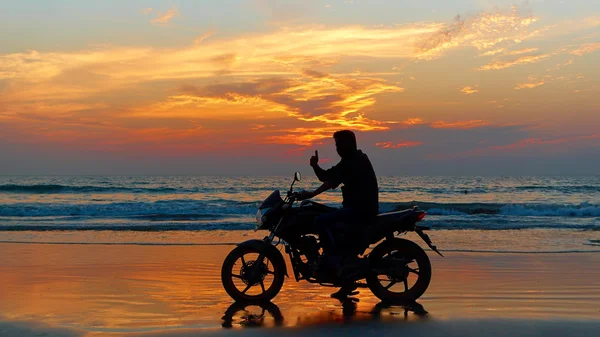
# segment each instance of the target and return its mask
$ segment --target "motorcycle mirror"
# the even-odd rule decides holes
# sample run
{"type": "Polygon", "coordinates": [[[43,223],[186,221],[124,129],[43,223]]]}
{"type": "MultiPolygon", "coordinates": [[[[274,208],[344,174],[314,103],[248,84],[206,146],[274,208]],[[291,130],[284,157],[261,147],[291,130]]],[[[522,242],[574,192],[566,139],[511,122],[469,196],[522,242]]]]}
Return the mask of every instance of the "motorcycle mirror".
{"type": "Polygon", "coordinates": [[[301,181],[301,175],[299,171],[296,171],[294,176],[294,180],[299,181],[301,181]]]}

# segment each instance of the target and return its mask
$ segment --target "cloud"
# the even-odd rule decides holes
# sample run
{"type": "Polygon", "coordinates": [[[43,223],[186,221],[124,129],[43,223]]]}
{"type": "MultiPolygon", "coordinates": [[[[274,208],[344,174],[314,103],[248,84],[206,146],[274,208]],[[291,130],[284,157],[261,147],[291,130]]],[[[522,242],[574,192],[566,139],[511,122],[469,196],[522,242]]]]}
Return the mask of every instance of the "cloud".
{"type": "Polygon", "coordinates": [[[527,53],[531,53],[536,51],[539,49],[537,48],[528,48],[524,49],[511,51],[504,53],[507,55],[518,55],[527,53]]]}
{"type": "Polygon", "coordinates": [[[493,49],[486,52],[480,53],[479,56],[491,56],[502,53],[502,54],[506,53],[507,49],[505,48],[499,48],[497,49],[493,49]]]}
{"type": "MultiPolygon", "coordinates": [[[[118,47],[102,46],[92,49],[64,53],[56,52],[32,52],[0,55],[0,78],[17,78],[21,83],[46,81],[68,69],[84,68],[121,85],[155,81],[209,78],[223,70],[222,64],[213,61],[225,56],[237,55],[236,65],[227,71],[231,76],[291,75],[303,68],[319,71],[319,67],[330,67],[341,62],[342,57],[355,59],[376,57],[383,59],[392,58],[416,60],[432,56],[439,57],[451,47],[414,47],[422,41],[428,41],[435,35],[443,34],[448,29],[445,24],[424,22],[391,26],[353,26],[330,27],[322,25],[304,25],[292,26],[282,25],[276,30],[264,33],[242,34],[232,38],[208,39],[212,32],[203,35],[195,40],[195,44],[181,48],[118,47]]],[[[489,14],[481,13],[466,26],[477,27],[477,37],[484,38],[488,33],[494,35],[514,32],[512,21],[518,26],[528,25],[530,18],[521,18],[517,13],[501,14],[489,14]]],[[[174,8],[152,20],[156,23],[166,24],[178,13],[174,8]]],[[[471,42],[465,44],[451,44],[456,48],[475,44],[466,32],[464,37],[454,37],[460,41],[465,38],[471,42]]]]}
{"type": "Polygon", "coordinates": [[[142,14],[146,15],[150,13],[151,11],[152,13],[153,8],[146,8],[142,10],[142,14]]]}
{"type": "Polygon", "coordinates": [[[553,55],[554,54],[542,54],[538,55],[524,56],[508,61],[498,61],[481,67],[476,70],[498,70],[507,68],[512,67],[518,65],[534,63],[544,60],[553,55]]]}
{"type": "Polygon", "coordinates": [[[367,116],[366,109],[375,104],[377,95],[387,92],[402,92],[403,88],[387,84],[380,79],[362,77],[338,76],[333,77],[327,74],[303,69],[294,77],[274,77],[242,82],[235,82],[198,87],[187,85],[179,88],[179,95],[172,96],[163,107],[148,109],[155,111],[166,111],[170,108],[188,104],[199,107],[217,103],[227,103],[251,107],[261,106],[262,111],[269,111],[275,115],[292,117],[305,126],[283,129],[283,135],[266,137],[267,142],[279,142],[309,145],[315,141],[330,137],[332,133],[341,128],[350,128],[361,131],[385,130],[389,128],[389,123],[372,119],[367,116]]]}
{"type": "Polygon", "coordinates": [[[474,47],[484,54],[492,55],[495,53],[490,50],[501,44],[506,44],[510,45],[519,43],[532,36],[527,29],[538,20],[530,15],[522,15],[518,6],[513,6],[510,11],[501,10],[499,9],[489,12],[481,12],[475,15],[464,18],[460,16],[456,16],[452,24],[441,26],[435,33],[431,34],[426,38],[418,41],[415,46],[421,53],[420,57],[426,59],[439,57],[445,50],[463,46],[467,46],[474,47]]]}
{"type": "Polygon", "coordinates": [[[431,127],[437,129],[467,129],[478,128],[488,126],[492,123],[482,120],[468,120],[466,121],[449,122],[441,121],[437,121],[430,124],[431,127]]]}
{"type": "Polygon", "coordinates": [[[375,144],[375,146],[383,148],[395,148],[414,147],[419,146],[423,144],[422,142],[414,141],[404,141],[402,142],[379,142],[375,144]]]}
{"type": "Polygon", "coordinates": [[[413,126],[425,124],[426,123],[423,119],[419,118],[410,118],[402,122],[401,123],[401,124],[409,126],[413,126]]]}
{"type": "Polygon", "coordinates": [[[236,54],[234,53],[228,53],[226,54],[218,55],[211,58],[210,61],[212,63],[219,67],[229,68],[235,63],[238,58],[236,54]]]}
{"type": "Polygon", "coordinates": [[[536,82],[526,83],[519,84],[514,87],[515,90],[528,89],[530,89],[538,87],[543,85],[546,83],[542,80],[540,80],[536,82]]]}
{"type": "Polygon", "coordinates": [[[585,55],[585,54],[594,52],[598,50],[600,50],[600,43],[588,43],[590,44],[585,44],[581,45],[578,49],[571,51],[571,54],[581,56],[585,55]]]}
{"type": "MultiPolygon", "coordinates": [[[[562,81],[567,84],[573,84],[577,83],[585,77],[580,73],[576,74],[565,75],[559,76],[545,75],[541,77],[531,76],[528,77],[527,82],[517,84],[514,88],[516,90],[526,89],[530,89],[538,87],[547,84],[555,82],[562,81]]],[[[567,62],[566,65],[570,64],[570,62],[567,62]]]]}
{"type": "MultiPolygon", "coordinates": [[[[562,47],[555,51],[543,54],[531,55],[522,56],[508,61],[496,61],[476,69],[477,70],[500,70],[518,65],[534,63],[542,61],[550,57],[568,52],[569,52],[569,47],[562,47]]],[[[585,54],[594,52],[600,49],[600,43],[589,43],[581,45],[577,49],[570,51],[570,54],[581,56],[585,54]]],[[[528,48],[511,52],[503,50],[502,53],[506,55],[518,55],[537,51],[537,48],[528,48]]],[[[558,70],[561,65],[557,65],[554,69],[548,69],[551,70],[558,70]]],[[[572,64],[572,60],[564,64],[564,65],[568,65],[572,64]]]]}
{"type": "Polygon", "coordinates": [[[499,54],[506,55],[513,55],[511,56],[529,53],[533,52],[538,51],[538,48],[528,48],[517,50],[510,50],[506,48],[499,48],[497,49],[493,49],[486,52],[480,53],[479,56],[491,56],[499,54]]]}
{"type": "Polygon", "coordinates": [[[499,150],[505,150],[521,148],[537,145],[552,145],[564,143],[568,142],[569,140],[565,138],[552,139],[536,138],[527,138],[529,139],[524,139],[514,143],[506,145],[498,146],[494,146],[490,149],[499,150]]]}
{"type": "Polygon", "coordinates": [[[168,24],[178,13],[177,9],[172,8],[174,9],[170,9],[163,13],[159,12],[157,17],[155,19],[151,20],[152,23],[163,24],[168,24]]]}
{"type": "Polygon", "coordinates": [[[467,95],[468,95],[479,92],[479,90],[473,87],[469,86],[466,86],[459,90],[467,95]]]}
{"type": "Polygon", "coordinates": [[[302,69],[302,74],[305,76],[319,79],[322,78],[328,77],[328,74],[314,70],[310,69],[303,68],[305,69],[302,69]]]}
{"type": "Polygon", "coordinates": [[[206,39],[214,35],[215,33],[214,31],[210,31],[200,36],[194,40],[195,45],[196,44],[199,44],[206,39]]]}

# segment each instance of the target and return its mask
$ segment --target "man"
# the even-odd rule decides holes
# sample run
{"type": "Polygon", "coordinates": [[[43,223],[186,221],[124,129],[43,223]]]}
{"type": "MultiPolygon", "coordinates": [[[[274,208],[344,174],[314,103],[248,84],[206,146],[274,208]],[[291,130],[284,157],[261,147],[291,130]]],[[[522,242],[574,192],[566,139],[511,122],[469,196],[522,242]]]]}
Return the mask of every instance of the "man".
{"type": "MultiPolygon", "coordinates": [[[[343,208],[317,217],[315,222],[319,230],[319,235],[328,264],[333,267],[338,264],[341,258],[335,250],[337,246],[333,236],[334,231],[340,230],[352,233],[372,220],[374,216],[378,214],[379,207],[378,202],[378,188],[377,179],[371,163],[366,154],[357,148],[356,138],[354,132],[348,130],[336,131],[333,136],[337,152],[342,159],[339,163],[327,170],[322,169],[318,164],[318,150],[310,160],[310,164],[313,168],[316,175],[323,184],[313,192],[305,191],[301,192],[301,199],[309,199],[327,190],[336,188],[342,183],[343,208]]],[[[332,295],[334,297],[345,297],[357,288],[350,285],[342,288],[339,292],[332,295]]]]}

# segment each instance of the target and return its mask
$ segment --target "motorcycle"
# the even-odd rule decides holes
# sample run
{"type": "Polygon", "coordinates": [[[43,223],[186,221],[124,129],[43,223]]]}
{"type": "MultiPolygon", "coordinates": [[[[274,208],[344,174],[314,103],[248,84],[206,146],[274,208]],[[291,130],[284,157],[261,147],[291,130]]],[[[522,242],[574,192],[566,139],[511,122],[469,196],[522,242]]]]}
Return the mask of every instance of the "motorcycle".
{"type": "Polygon", "coordinates": [[[284,283],[284,277],[289,277],[288,268],[281,252],[277,247],[282,246],[289,257],[294,277],[297,282],[303,280],[325,286],[340,287],[344,285],[352,284],[359,288],[369,288],[374,295],[383,301],[396,302],[416,300],[425,292],[429,285],[432,273],[430,260],[424,250],[415,242],[395,236],[413,231],[436,253],[443,256],[424,231],[430,228],[417,225],[427,214],[416,206],[410,209],[376,215],[371,224],[365,224],[359,233],[335,233],[335,242],[346,243],[339,248],[348,256],[356,257],[360,263],[341,274],[322,267],[321,247],[314,221],[317,216],[335,210],[335,208],[310,200],[302,200],[299,206],[293,207],[300,197],[299,193],[293,191],[294,183],[301,180],[301,174],[297,171],[284,199],[279,190],[273,191],[260,205],[256,214],[256,230],[267,230],[271,233],[262,240],[254,239],[240,243],[226,257],[222,265],[221,276],[222,283],[228,295],[236,301],[268,302],[278,294],[284,283]],[[366,255],[365,253],[372,245],[376,245],[366,255]]]}

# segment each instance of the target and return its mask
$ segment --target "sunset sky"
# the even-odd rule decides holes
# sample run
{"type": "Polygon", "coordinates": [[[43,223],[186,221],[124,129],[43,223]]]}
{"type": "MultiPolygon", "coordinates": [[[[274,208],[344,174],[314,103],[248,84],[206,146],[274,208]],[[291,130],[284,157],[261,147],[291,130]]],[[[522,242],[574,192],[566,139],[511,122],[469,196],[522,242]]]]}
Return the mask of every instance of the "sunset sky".
{"type": "Polygon", "coordinates": [[[349,129],[357,132],[359,147],[370,156],[379,175],[485,175],[598,174],[600,165],[600,1],[566,0],[534,0],[519,2],[500,0],[413,1],[403,0],[350,0],[94,1],[2,1],[0,12],[0,174],[290,174],[297,170],[309,175],[309,157],[318,149],[324,168],[338,161],[331,137],[336,130],[349,129]]]}

